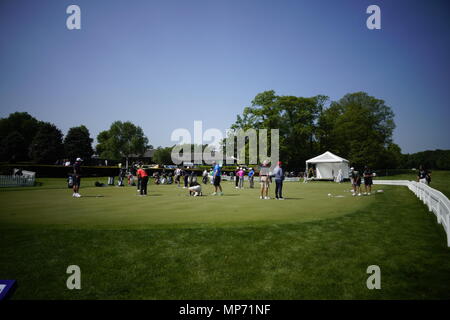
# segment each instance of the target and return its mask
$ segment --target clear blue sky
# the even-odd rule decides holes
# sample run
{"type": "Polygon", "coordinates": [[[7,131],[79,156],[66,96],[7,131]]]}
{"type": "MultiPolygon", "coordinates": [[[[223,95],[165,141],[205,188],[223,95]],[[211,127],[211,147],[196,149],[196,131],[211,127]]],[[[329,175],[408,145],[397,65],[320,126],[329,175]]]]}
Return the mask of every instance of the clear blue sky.
{"type": "Polygon", "coordinates": [[[46,1],[0,0],[0,118],[16,111],[26,111],[41,120],[54,122],[65,134],[70,127],[85,124],[94,137],[116,120],[129,120],[141,126],[153,146],[170,145],[171,130],[183,127],[193,130],[193,120],[203,120],[205,128],[227,129],[257,93],[272,89],[279,94],[305,96],[325,94],[335,101],[348,92],[363,91],[383,100],[394,109],[397,127],[393,138],[405,153],[437,148],[450,149],[449,135],[450,65],[450,1],[370,0],[289,1],[233,0],[134,1],[90,0],[60,0],[46,1]],[[66,7],[74,3],[81,7],[82,30],[69,31],[66,27],[66,7]],[[381,6],[382,30],[366,29],[366,9],[371,3],[381,6]]]}

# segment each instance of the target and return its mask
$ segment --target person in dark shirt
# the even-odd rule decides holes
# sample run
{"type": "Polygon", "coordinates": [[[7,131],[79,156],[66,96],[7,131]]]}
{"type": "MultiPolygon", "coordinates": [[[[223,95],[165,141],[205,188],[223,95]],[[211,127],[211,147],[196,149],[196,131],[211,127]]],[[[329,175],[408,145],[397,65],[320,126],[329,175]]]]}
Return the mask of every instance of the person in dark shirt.
{"type": "Polygon", "coordinates": [[[431,172],[430,172],[421,165],[420,164],[419,168],[417,181],[429,185],[429,184],[431,181],[431,172]]]}
{"type": "Polygon", "coordinates": [[[191,183],[189,185],[189,195],[192,196],[202,196],[202,188],[200,184],[196,181],[191,181],[191,183]]]}
{"type": "Polygon", "coordinates": [[[361,196],[361,187],[360,189],[361,181],[361,176],[359,172],[352,167],[351,170],[351,178],[353,190],[352,195],[354,196],[356,195],[361,196]]]}
{"type": "Polygon", "coordinates": [[[147,186],[149,178],[147,172],[141,167],[137,170],[136,174],[137,172],[138,177],[140,177],[140,195],[142,196],[146,196],[147,194],[147,186]]]}
{"type": "Polygon", "coordinates": [[[80,184],[81,180],[81,164],[82,160],[81,158],[77,158],[73,166],[73,197],[77,197],[78,198],[82,196],[79,193],[80,184]]]}
{"type": "Polygon", "coordinates": [[[365,193],[364,194],[370,195],[372,190],[373,178],[372,180],[373,174],[373,173],[368,166],[365,166],[365,169],[363,173],[365,189],[365,193]]]}
{"type": "Polygon", "coordinates": [[[189,172],[186,170],[184,170],[184,187],[182,188],[188,188],[189,180],[190,172],[189,172]]]}

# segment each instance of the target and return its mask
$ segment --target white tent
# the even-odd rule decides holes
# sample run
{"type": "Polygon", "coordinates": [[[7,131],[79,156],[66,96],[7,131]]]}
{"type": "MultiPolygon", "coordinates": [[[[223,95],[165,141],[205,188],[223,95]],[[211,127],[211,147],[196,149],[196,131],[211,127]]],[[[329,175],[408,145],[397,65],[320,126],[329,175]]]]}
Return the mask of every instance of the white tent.
{"type": "Polygon", "coordinates": [[[334,154],[328,151],[327,152],[306,161],[306,169],[308,172],[308,166],[315,164],[316,168],[316,179],[331,179],[335,180],[341,169],[342,178],[344,179],[349,177],[349,161],[334,154]]]}

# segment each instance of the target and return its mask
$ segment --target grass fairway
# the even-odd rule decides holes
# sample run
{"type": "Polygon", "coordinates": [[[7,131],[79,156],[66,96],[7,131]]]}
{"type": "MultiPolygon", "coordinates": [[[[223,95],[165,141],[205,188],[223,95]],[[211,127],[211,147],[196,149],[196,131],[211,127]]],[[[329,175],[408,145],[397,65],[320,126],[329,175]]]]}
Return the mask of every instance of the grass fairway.
{"type": "Polygon", "coordinates": [[[206,186],[208,196],[195,198],[186,196],[188,191],[174,187],[149,185],[149,197],[138,197],[133,187],[94,188],[92,179],[82,180],[82,199],[73,199],[63,179],[43,179],[40,187],[0,190],[0,279],[18,279],[19,286],[13,298],[20,299],[350,299],[393,299],[450,298],[450,249],[446,247],[445,233],[425,207],[406,187],[378,186],[386,191],[369,197],[351,197],[349,184],[321,183],[285,183],[285,201],[259,200],[257,189],[234,190],[232,183],[224,183],[225,196],[219,197],[210,196],[213,187],[206,186]],[[66,267],[73,264],[81,267],[82,290],[67,290],[66,285],[66,267]],[[376,264],[381,268],[381,290],[367,290],[367,266],[376,264]],[[327,197],[329,193],[344,197],[327,197]]]}

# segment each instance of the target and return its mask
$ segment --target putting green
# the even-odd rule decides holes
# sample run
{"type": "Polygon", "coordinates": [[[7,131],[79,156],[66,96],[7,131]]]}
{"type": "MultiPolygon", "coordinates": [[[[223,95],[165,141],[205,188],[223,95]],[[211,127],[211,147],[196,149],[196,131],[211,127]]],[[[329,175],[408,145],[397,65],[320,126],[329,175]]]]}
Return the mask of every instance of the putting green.
{"type": "MultiPolygon", "coordinates": [[[[218,226],[239,224],[248,225],[304,222],[332,218],[362,210],[385,194],[375,194],[371,196],[352,197],[349,191],[350,187],[349,183],[339,184],[328,182],[314,182],[306,184],[295,182],[285,182],[284,187],[285,201],[259,199],[259,183],[255,183],[256,189],[236,190],[233,182],[223,182],[224,196],[212,196],[213,189],[211,185],[203,186],[205,197],[188,197],[188,190],[171,185],[149,185],[149,195],[145,197],[138,197],[135,187],[93,187],[93,180],[87,179],[83,180],[81,190],[82,198],[73,198],[71,190],[64,187],[65,183],[64,179],[53,179],[54,188],[37,187],[15,191],[1,190],[0,197],[2,208],[0,215],[0,225],[6,227],[29,225],[48,225],[75,228],[97,228],[114,229],[145,228],[172,225],[173,227],[190,225],[209,224],[218,226]],[[330,192],[333,196],[327,196],[330,192]]],[[[270,193],[273,198],[274,191],[272,184],[270,193]]]]}

